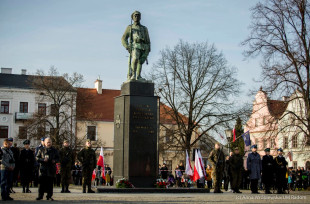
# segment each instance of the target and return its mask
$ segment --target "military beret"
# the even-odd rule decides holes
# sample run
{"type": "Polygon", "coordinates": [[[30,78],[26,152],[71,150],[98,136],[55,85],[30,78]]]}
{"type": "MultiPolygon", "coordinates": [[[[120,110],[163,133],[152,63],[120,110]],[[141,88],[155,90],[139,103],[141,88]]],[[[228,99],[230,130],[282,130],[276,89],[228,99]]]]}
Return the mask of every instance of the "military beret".
{"type": "Polygon", "coordinates": [[[9,136],[8,141],[13,142],[13,138],[11,136],[10,138],[9,136]]]}
{"type": "Polygon", "coordinates": [[[139,14],[141,17],[141,13],[138,11],[134,11],[131,15],[131,17],[132,19],[135,14],[139,14]]]}
{"type": "Polygon", "coordinates": [[[263,151],[267,152],[270,152],[270,148],[267,148],[263,151]]]}
{"type": "Polygon", "coordinates": [[[239,148],[237,147],[235,147],[234,150],[239,150],[239,148]]]}
{"type": "Polygon", "coordinates": [[[283,150],[284,149],[281,148],[277,149],[277,151],[283,152],[283,150]]]}
{"type": "Polygon", "coordinates": [[[256,148],[257,150],[257,145],[255,144],[251,146],[251,149],[256,148]]]}
{"type": "Polygon", "coordinates": [[[26,139],[23,143],[25,145],[29,145],[30,144],[30,140],[26,139]]]}
{"type": "Polygon", "coordinates": [[[68,140],[64,140],[63,143],[69,143],[69,141],[68,140]]]}
{"type": "Polygon", "coordinates": [[[91,140],[89,139],[87,139],[86,142],[91,142],[91,140]]]}
{"type": "Polygon", "coordinates": [[[43,137],[42,136],[41,141],[43,141],[47,138],[45,137],[43,137]]]}

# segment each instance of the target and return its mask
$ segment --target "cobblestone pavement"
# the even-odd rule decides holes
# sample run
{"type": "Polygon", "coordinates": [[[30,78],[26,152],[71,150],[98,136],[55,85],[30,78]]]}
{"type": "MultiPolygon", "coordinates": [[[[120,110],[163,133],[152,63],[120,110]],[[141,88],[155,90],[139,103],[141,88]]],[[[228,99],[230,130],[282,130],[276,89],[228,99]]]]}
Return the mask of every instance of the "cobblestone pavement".
{"type": "MultiPolygon", "coordinates": [[[[54,199],[53,203],[110,203],[115,204],[119,203],[128,204],[140,204],[144,203],[149,204],[166,204],[170,203],[177,204],[182,204],[189,203],[193,204],[202,203],[224,203],[228,204],[233,203],[310,203],[310,191],[296,191],[289,194],[281,195],[274,194],[270,195],[260,194],[252,194],[247,190],[243,190],[243,194],[236,194],[225,192],[221,194],[208,193],[202,194],[203,193],[173,194],[153,194],[149,193],[131,194],[102,193],[88,194],[83,194],[81,188],[75,186],[70,189],[72,193],[60,193],[60,187],[54,188],[54,199]]],[[[37,188],[31,188],[32,193],[22,193],[21,188],[15,188],[16,193],[11,195],[14,199],[14,201],[6,201],[6,203],[45,203],[52,202],[46,200],[36,201],[37,193],[37,188]]]]}

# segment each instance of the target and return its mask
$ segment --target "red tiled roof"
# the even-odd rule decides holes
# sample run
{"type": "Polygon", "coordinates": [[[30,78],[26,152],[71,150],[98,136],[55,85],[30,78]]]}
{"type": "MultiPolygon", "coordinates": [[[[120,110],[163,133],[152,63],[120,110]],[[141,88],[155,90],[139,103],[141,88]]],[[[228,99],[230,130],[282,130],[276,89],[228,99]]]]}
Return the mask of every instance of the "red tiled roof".
{"type": "Polygon", "coordinates": [[[84,120],[107,121],[114,121],[114,98],[120,95],[120,90],[116,90],[102,89],[102,94],[98,94],[96,89],[94,87],[93,89],[89,88],[78,88],[77,91],[77,119],[80,120],[84,120]]]}
{"type": "MultiPolygon", "coordinates": [[[[162,103],[160,103],[160,122],[164,124],[175,124],[177,123],[172,116],[174,115],[173,110],[173,109],[166,105],[162,103]]],[[[180,113],[178,113],[179,115],[186,124],[187,121],[187,117],[186,117],[180,113]]]]}
{"type": "Polygon", "coordinates": [[[270,114],[276,118],[278,118],[283,114],[287,107],[287,102],[283,101],[275,100],[268,100],[267,102],[269,113],[270,111],[270,114]]]}

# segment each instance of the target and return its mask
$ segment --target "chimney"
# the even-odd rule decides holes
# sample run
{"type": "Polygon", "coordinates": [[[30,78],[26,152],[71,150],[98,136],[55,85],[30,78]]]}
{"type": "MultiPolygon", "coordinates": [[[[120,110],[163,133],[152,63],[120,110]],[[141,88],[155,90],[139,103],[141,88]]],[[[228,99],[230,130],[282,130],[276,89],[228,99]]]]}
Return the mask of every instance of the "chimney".
{"type": "Polygon", "coordinates": [[[21,75],[26,75],[27,70],[25,69],[21,69],[21,75]]]}
{"type": "Polygon", "coordinates": [[[1,73],[4,74],[12,74],[12,68],[1,68],[1,73]]]}
{"type": "Polygon", "coordinates": [[[102,94],[102,80],[98,79],[95,81],[95,87],[97,91],[98,94],[102,94]]]}

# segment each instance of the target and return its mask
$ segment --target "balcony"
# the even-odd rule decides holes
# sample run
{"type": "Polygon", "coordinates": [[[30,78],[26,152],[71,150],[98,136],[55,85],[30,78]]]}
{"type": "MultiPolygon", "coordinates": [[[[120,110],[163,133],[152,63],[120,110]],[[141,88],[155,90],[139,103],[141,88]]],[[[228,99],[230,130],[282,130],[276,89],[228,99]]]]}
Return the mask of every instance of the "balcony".
{"type": "Polygon", "coordinates": [[[16,112],[15,115],[15,121],[20,120],[27,120],[33,117],[31,116],[34,114],[30,113],[24,113],[16,112]]]}

